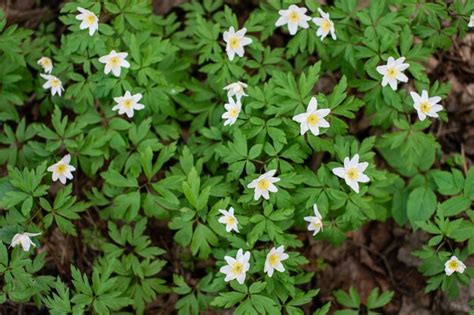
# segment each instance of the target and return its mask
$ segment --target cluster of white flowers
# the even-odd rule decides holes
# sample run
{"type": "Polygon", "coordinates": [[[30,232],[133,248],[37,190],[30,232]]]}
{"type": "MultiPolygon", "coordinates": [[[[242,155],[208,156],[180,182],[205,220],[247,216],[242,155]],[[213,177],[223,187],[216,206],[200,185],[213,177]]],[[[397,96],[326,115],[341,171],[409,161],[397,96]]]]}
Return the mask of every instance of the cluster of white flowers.
{"type": "Polygon", "coordinates": [[[44,74],[40,74],[40,76],[46,80],[42,87],[47,90],[48,89],[52,90],[51,91],[52,96],[56,95],[57,93],[60,97],[62,95],[62,91],[64,91],[61,80],[55,76],[50,74],[53,70],[53,63],[51,59],[51,58],[43,56],[37,61],[38,65],[39,65],[43,68],[44,74]]]}
{"type": "MultiPolygon", "coordinates": [[[[220,268],[221,273],[225,274],[224,282],[228,282],[235,279],[239,284],[243,284],[245,281],[247,271],[250,269],[250,258],[251,254],[248,250],[244,253],[242,249],[239,249],[235,258],[229,256],[225,256],[224,259],[226,262],[228,264],[220,268]]],[[[273,247],[267,254],[265,263],[264,268],[264,272],[270,277],[272,277],[275,270],[282,272],[286,271],[282,262],[290,257],[284,251],[284,245],[277,248],[273,247]]]]}
{"type": "Polygon", "coordinates": [[[325,12],[319,7],[318,10],[320,17],[311,18],[310,16],[306,15],[307,8],[303,7],[299,7],[295,5],[290,5],[288,9],[279,11],[280,18],[275,22],[275,26],[278,27],[285,25],[287,25],[290,35],[296,35],[299,26],[304,29],[308,29],[309,27],[308,21],[313,21],[318,28],[316,35],[323,41],[329,33],[331,35],[332,39],[336,41],[336,37],[334,24],[330,18],[329,14],[325,12]]]}
{"type": "MultiPolygon", "coordinates": [[[[314,136],[320,135],[320,128],[329,128],[331,124],[324,118],[330,114],[330,109],[318,109],[318,103],[316,98],[312,96],[305,113],[294,115],[293,120],[300,124],[300,132],[303,136],[309,129],[314,136]]],[[[234,124],[239,116],[242,107],[241,100],[243,96],[248,96],[245,92],[246,84],[239,81],[225,86],[228,101],[224,106],[226,111],[222,116],[225,126],[234,124]]],[[[246,273],[249,269],[250,252],[244,252],[240,248],[235,258],[228,256],[223,257],[228,264],[219,270],[226,275],[225,280],[227,282],[235,279],[241,284],[245,282],[246,273]]],[[[296,34],[298,27],[308,29],[311,18],[306,15],[307,9],[291,5],[288,9],[279,11],[280,17],[274,25],[278,26],[287,25],[291,35],[296,34]]],[[[274,193],[278,192],[278,187],[274,184],[281,180],[275,176],[276,168],[261,175],[248,184],[247,188],[254,189],[254,200],[258,201],[262,197],[267,200],[270,198],[270,192],[274,193]]],[[[233,60],[236,54],[241,57],[244,55],[244,46],[253,43],[250,38],[245,37],[246,29],[244,28],[236,32],[232,26],[223,36],[226,43],[226,50],[229,60],[233,60]]],[[[344,162],[351,168],[344,172],[343,176],[350,187],[358,192],[358,182],[369,182],[368,177],[362,172],[367,168],[368,163],[361,163],[362,167],[358,166],[358,155],[356,155],[351,163],[344,162]]],[[[290,257],[284,251],[284,246],[271,249],[266,258],[264,270],[270,278],[275,270],[282,272],[286,270],[281,262],[290,257]]],[[[317,34],[322,40],[330,33],[332,38],[336,39],[334,24],[330,19],[328,14],[318,8],[321,17],[312,20],[319,27],[317,34]]],[[[238,225],[239,223],[232,206],[229,210],[219,209],[221,216],[217,221],[224,224],[227,232],[239,232],[238,225]]],[[[303,219],[309,223],[308,228],[315,235],[323,229],[323,221],[316,204],[313,205],[314,216],[308,216],[303,219]]],[[[335,171],[336,175],[340,176],[341,172],[335,171]]]]}
{"type": "MultiPolygon", "coordinates": [[[[408,68],[409,64],[405,63],[405,57],[401,57],[395,60],[393,57],[389,57],[386,65],[377,66],[376,71],[382,75],[383,75],[381,86],[384,87],[388,84],[395,92],[398,87],[398,81],[408,83],[408,77],[402,72],[408,68]]],[[[429,98],[427,90],[423,90],[421,96],[415,92],[409,92],[414,102],[414,107],[417,112],[418,116],[421,121],[425,120],[427,116],[435,118],[439,117],[437,113],[444,108],[438,104],[441,100],[441,97],[437,96],[429,98]]]]}
{"type": "MultiPolygon", "coordinates": [[[[43,69],[45,74],[41,74],[41,77],[47,81],[42,86],[45,90],[50,89],[52,96],[57,95],[62,96],[62,91],[64,91],[61,80],[57,77],[51,74],[53,69],[53,65],[52,60],[48,57],[42,56],[37,62],[43,69]]],[[[81,30],[89,28],[89,35],[92,36],[98,29],[98,17],[92,12],[83,8],[79,7],[76,9],[81,13],[76,16],[76,19],[82,21],[79,27],[81,30]]]]}
{"type": "Polygon", "coordinates": [[[241,110],[242,106],[241,100],[243,96],[248,96],[245,92],[245,88],[247,88],[247,84],[240,81],[238,81],[228,85],[224,87],[224,90],[227,90],[227,98],[228,102],[224,106],[226,112],[223,113],[222,118],[225,119],[224,126],[233,125],[237,120],[241,110]]]}
{"type": "MultiPolygon", "coordinates": [[[[122,68],[130,68],[130,63],[126,60],[128,53],[124,52],[116,52],[115,50],[111,50],[109,54],[100,57],[98,62],[105,64],[104,69],[104,74],[108,75],[111,71],[115,77],[120,77],[122,68]]],[[[134,110],[140,110],[144,108],[143,104],[138,103],[143,96],[140,94],[131,95],[130,91],[126,91],[125,95],[121,97],[115,97],[114,99],[117,104],[111,110],[117,110],[120,115],[125,114],[131,119],[134,115],[134,110]]],[[[53,64],[51,59],[43,56],[38,60],[38,64],[44,69],[45,74],[40,74],[46,81],[43,86],[44,89],[51,89],[52,96],[57,94],[61,96],[64,90],[61,80],[55,76],[51,75],[53,68],[53,64]]],[[[82,22],[78,27],[82,30],[88,29],[91,37],[99,28],[99,19],[94,13],[84,8],[79,7],[76,9],[80,12],[76,17],[76,19],[82,22]]]]}
{"type": "MultiPolygon", "coordinates": [[[[318,7],[319,16],[312,18],[306,14],[307,8],[290,5],[288,9],[279,11],[280,18],[274,23],[277,27],[287,25],[290,35],[295,35],[300,27],[308,30],[311,19],[318,28],[316,34],[322,41],[330,34],[333,40],[336,40],[335,26],[329,15],[318,7]]],[[[329,128],[331,124],[324,118],[330,114],[330,109],[318,109],[317,99],[312,97],[305,112],[294,116],[293,120],[300,124],[300,132],[303,136],[308,130],[315,136],[320,135],[320,128],[329,128]]],[[[359,155],[355,154],[352,158],[344,157],[344,166],[332,169],[333,174],[344,179],[346,184],[357,193],[359,192],[359,183],[366,183],[371,180],[364,173],[369,164],[365,162],[359,162],[359,155]]],[[[235,124],[242,109],[242,98],[248,95],[244,92],[248,84],[238,81],[223,87],[227,92],[227,102],[224,106],[226,111],[222,116],[225,126],[235,124]]],[[[399,82],[408,82],[408,77],[402,72],[410,67],[403,56],[397,59],[389,57],[386,65],[377,66],[376,71],[382,75],[382,87],[388,85],[396,92],[399,82]]],[[[250,252],[239,249],[235,258],[228,256],[223,257],[228,264],[220,268],[220,272],[225,274],[225,282],[236,279],[238,283],[243,284],[250,266],[250,252]]],[[[252,39],[246,36],[246,27],[236,31],[233,26],[223,33],[228,59],[232,62],[236,56],[243,57],[245,53],[244,47],[252,43],[252,39]]],[[[439,117],[437,113],[444,108],[438,104],[441,100],[439,96],[430,97],[425,89],[420,95],[414,91],[410,93],[419,118],[422,122],[427,117],[439,117]]],[[[258,201],[262,197],[267,200],[270,198],[269,193],[278,193],[278,187],[274,184],[280,181],[280,177],[275,177],[276,168],[261,175],[246,186],[254,190],[254,200],[258,201]]],[[[99,58],[99,62],[105,64],[104,73],[120,77],[122,68],[129,68],[130,64],[126,59],[129,53],[112,50],[109,54],[99,58]]],[[[146,107],[138,102],[143,98],[141,93],[133,94],[127,90],[123,96],[114,98],[116,105],[111,109],[132,118],[135,110],[140,110],[146,107]]],[[[44,89],[50,89],[53,96],[57,94],[61,96],[64,89],[60,80],[51,74],[53,70],[53,61],[48,57],[43,56],[37,62],[45,72],[41,75],[46,81],[43,86],[44,89]]],[[[282,245],[277,248],[273,247],[267,254],[263,271],[271,278],[275,270],[285,272],[283,261],[289,258],[282,245]]],[[[74,166],[70,165],[71,157],[68,153],[58,162],[48,167],[47,171],[52,172],[52,180],[65,184],[67,180],[73,179],[74,166]]],[[[78,27],[82,30],[88,29],[91,37],[99,28],[99,19],[94,13],[78,6],[79,13],[75,18],[82,22],[78,27]]],[[[226,232],[239,232],[238,220],[234,212],[234,208],[230,206],[229,210],[218,209],[222,215],[217,221],[225,225],[226,232]]],[[[314,216],[304,216],[304,221],[308,222],[307,228],[314,236],[323,230],[323,219],[316,204],[313,205],[314,216]]],[[[11,242],[11,247],[21,245],[24,251],[29,251],[30,247],[36,245],[29,239],[42,233],[16,233],[11,242]]],[[[445,262],[445,273],[449,276],[456,272],[463,273],[466,267],[455,255],[445,262]]],[[[474,27],[474,14],[470,16],[469,27],[474,27]]]]}

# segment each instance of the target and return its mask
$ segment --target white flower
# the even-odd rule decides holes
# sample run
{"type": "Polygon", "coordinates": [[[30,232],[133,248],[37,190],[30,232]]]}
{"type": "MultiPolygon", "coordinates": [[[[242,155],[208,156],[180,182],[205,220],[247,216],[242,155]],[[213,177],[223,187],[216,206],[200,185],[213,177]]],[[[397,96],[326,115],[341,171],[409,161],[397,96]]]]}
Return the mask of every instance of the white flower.
{"type": "Polygon", "coordinates": [[[25,252],[29,251],[31,245],[36,246],[31,240],[30,237],[32,237],[40,235],[42,233],[32,233],[24,232],[26,233],[21,233],[15,234],[11,241],[11,247],[16,247],[19,243],[25,252]]]}
{"type": "Polygon", "coordinates": [[[244,83],[240,81],[236,82],[235,82],[228,85],[223,88],[225,90],[227,90],[227,96],[229,99],[234,96],[236,96],[237,100],[239,100],[243,97],[241,96],[248,96],[245,92],[245,90],[243,89],[247,88],[247,84],[244,83]]]}
{"type": "Polygon", "coordinates": [[[445,264],[445,271],[446,275],[450,276],[455,272],[463,273],[465,271],[466,267],[464,263],[459,260],[456,256],[452,256],[445,264]]]}
{"type": "Polygon", "coordinates": [[[227,263],[227,265],[220,268],[220,272],[226,275],[224,282],[228,282],[235,279],[237,280],[239,284],[243,284],[245,280],[246,276],[246,272],[249,270],[250,266],[249,262],[250,256],[250,252],[243,253],[243,249],[239,249],[235,259],[229,256],[225,256],[224,258],[227,263]]]}
{"type": "Polygon", "coordinates": [[[41,86],[45,89],[51,89],[52,97],[56,94],[61,95],[64,90],[62,83],[56,76],[45,74],[39,74],[46,80],[48,80],[41,86]]]}
{"type": "Polygon", "coordinates": [[[313,135],[318,136],[320,132],[319,131],[320,127],[326,128],[330,127],[329,123],[324,119],[330,112],[330,109],[323,109],[317,110],[317,99],[314,97],[312,97],[308,105],[306,113],[302,113],[294,116],[293,120],[300,123],[300,132],[303,136],[309,129],[313,135]]]}
{"type": "Polygon", "coordinates": [[[267,255],[264,267],[264,272],[268,274],[269,277],[272,277],[274,270],[276,270],[280,272],[284,272],[286,270],[281,262],[289,258],[288,254],[284,253],[284,246],[281,246],[277,248],[273,247],[267,255]]]}
{"type": "Polygon", "coordinates": [[[52,173],[52,179],[53,181],[57,181],[59,177],[59,179],[62,184],[65,184],[67,179],[73,179],[73,176],[71,172],[76,171],[75,167],[69,164],[71,159],[70,154],[67,154],[58,162],[50,166],[49,166],[47,170],[52,173]]]}
{"type": "Polygon", "coordinates": [[[130,66],[129,62],[124,59],[128,56],[128,53],[123,52],[119,53],[118,53],[114,50],[113,50],[107,55],[103,56],[99,58],[99,62],[100,62],[105,64],[104,73],[108,74],[112,71],[113,75],[117,77],[119,77],[121,73],[121,67],[127,68],[131,67],[130,66]]]}
{"type": "Polygon", "coordinates": [[[99,20],[97,16],[92,12],[83,8],[77,6],[77,10],[81,13],[80,14],[76,15],[76,19],[80,21],[82,21],[79,27],[82,30],[89,28],[89,35],[92,36],[94,35],[95,31],[97,31],[99,26],[98,22],[99,20]]]}
{"type": "Polygon", "coordinates": [[[382,86],[385,87],[388,83],[394,91],[397,90],[398,81],[403,82],[408,82],[408,77],[402,72],[409,67],[410,64],[404,63],[406,57],[401,57],[395,60],[393,57],[389,57],[386,65],[381,66],[377,66],[376,70],[379,74],[383,75],[382,86]]]}
{"type": "Polygon", "coordinates": [[[231,125],[235,123],[240,113],[241,109],[241,103],[239,99],[238,98],[236,103],[232,97],[228,99],[229,104],[227,102],[224,106],[226,110],[221,117],[227,120],[224,122],[224,126],[231,125]]]}
{"type": "Polygon", "coordinates": [[[38,65],[40,65],[43,69],[45,73],[49,74],[52,72],[53,66],[52,60],[48,57],[44,57],[44,56],[37,61],[38,65]]]}
{"type": "Polygon", "coordinates": [[[230,232],[233,230],[237,232],[239,232],[238,227],[238,221],[234,214],[234,208],[230,207],[228,211],[220,209],[218,211],[224,216],[221,216],[218,220],[218,222],[226,225],[226,232],[230,232]]]}
{"type": "Polygon", "coordinates": [[[470,17],[468,25],[468,27],[474,27],[474,12],[473,12],[470,17]]]}
{"type": "Polygon", "coordinates": [[[369,177],[362,173],[368,168],[368,162],[359,163],[359,154],[355,154],[351,160],[348,156],[344,160],[344,167],[340,167],[332,169],[333,174],[339,177],[344,179],[347,185],[350,186],[357,194],[359,191],[359,186],[358,182],[365,183],[370,181],[369,177]]]}
{"type": "Polygon", "coordinates": [[[309,22],[312,18],[305,14],[308,10],[304,7],[299,7],[295,5],[290,5],[287,10],[279,10],[280,18],[276,21],[275,26],[278,27],[287,24],[290,35],[295,35],[299,26],[305,29],[309,28],[308,20],[309,22]]]}
{"type": "Polygon", "coordinates": [[[277,192],[278,189],[273,183],[280,181],[280,178],[272,176],[276,173],[276,169],[267,172],[263,174],[256,179],[251,182],[247,187],[255,189],[254,194],[254,199],[258,201],[261,195],[265,199],[269,200],[269,192],[277,192]]]}
{"type": "Polygon", "coordinates": [[[439,116],[437,113],[443,109],[443,106],[437,104],[441,101],[441,97],[437,96],[431,97],[428,96],[428,92],[426,90],[422,90],[421,96],[415,92],[409,92],[414,102],[414,108],[416,109],[418,116],[421,121],[425,120],[427,116],[435,118],[438,118],[439,116]]]}
{"type": "Polygon", "coordinates": [[[244,54],[244,46],[248,45],[252,43],[252,39],[244,36],[247,30],[245,27],[235,32],[234,27],[231,26],[228,31],[223,32],[223,38],[226,43],[226,50],[229,60],[232,61],[236,54],[242,58],[244,54]]]}
{"type": "Polygon", "coordinates": [[[313,231],[313,236],[314,236],[323,230],[323,226],[322,217],[318,210],[318,208],[316,204],[314,204],[313,207],[314,212],[315,216],[308,216],[304,217],[305,221],[309,222],[308,227],[307,227],[309,231],[313,231]]]}
{"type": "Polygon", "coordinates": [[[112,109],[113,111],[118,110],[118,115],[119,113],[121,115],[125,113],[131,119],[134,115],[134,110],[140,110],[145,108],[146,107],[142,104],[138,103],[141,99],[142,98],[142,94],[138,93],[134,95],[133,95],[128,91],[126,91],[123,97],[114,97],[114,101],[117,103],[112,109]]]}
{"type": "Polygon", "coordinates": [[[336,36],[335,31],[334,24],[331,20],[328,13],[326,13],[319,8],[318,9],[318,10],[321,16],[321,18],[313,18],[313,22],[319,27],[317,31],[316,35],[321,37],[321,41],[330,33],[333,40],[336,40],[336,36]]]}

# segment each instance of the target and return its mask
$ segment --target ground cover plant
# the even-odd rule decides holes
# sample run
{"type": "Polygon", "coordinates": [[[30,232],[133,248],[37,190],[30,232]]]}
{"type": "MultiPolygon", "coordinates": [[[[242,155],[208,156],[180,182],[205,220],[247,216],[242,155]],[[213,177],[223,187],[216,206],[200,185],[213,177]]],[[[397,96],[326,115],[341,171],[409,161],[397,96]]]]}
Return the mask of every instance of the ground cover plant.
{"type": "Polygon", "coordinates": [[[0,14],[0,271],[1,314],[318,314],[445,314],[453,311],[468,313],[474,305],[473,282],[474,224],[473,111],[472,58],[474,1],[377,0],[293,1],[282,0],[252,1],[195,0],[170,2],[175,7],[161,8],[170,1],[125,0],[83,1],[6,1],[0,14]],[[465,89],[470,97],[456,99],[465,89]]]}

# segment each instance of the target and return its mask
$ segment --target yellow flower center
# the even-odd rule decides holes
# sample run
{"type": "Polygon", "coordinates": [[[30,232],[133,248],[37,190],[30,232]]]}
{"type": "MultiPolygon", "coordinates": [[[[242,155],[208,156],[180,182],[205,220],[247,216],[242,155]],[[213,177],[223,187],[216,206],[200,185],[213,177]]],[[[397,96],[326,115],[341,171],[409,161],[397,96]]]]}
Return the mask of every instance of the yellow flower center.
{"type": "Polygon", "coordinates": [[[264,178],[265,179],[260,180],[257,185],[257,187],[261,190],[268,190],[269,186],[270,186],[270,182],[269,180],[264,178]]]}
{"type": "Polygon", "coordinates": [[[64,164],[60,164],[56,166],[56,172],[60,174],[63,174],[66,170],[66,166],[64,164]]]}
{"type": "Polygon", "coordinates": [[[291,12],[288,16],[288,21],[292,23],[298,23],[300,19],[298,12],[292,11],[294,12],[291,12]]]}
{"type": "Polygon", "coordinates": [[[116,67],[120,65],[120,61],[118,57],[116,56],[112,57],[111,57],[109,61],[109,62],[112,67],[116,67]]]}
{"type": "Polygon", "coordinates": [[[390,79],[395,79],[398,74],[398,70],[396,68],[392,67],[390,68],[388,68],[386,74],[390,79]]]}
{"type": "Polygon", "coordinates": [[[319,118],[316,114],[310,114],[307,118],[307,123],[312,126],[314,126],[318,123],[320,119],[319,118]]]}
{"type": "Polygon", "coordinates": [[[348,178],[351,180],[356,180],[359,176],[359,171],[355,168],[349,168],[346,173],[348,178]]]}
{"type": "Polygon", "coordinates": [[[225,219],[226,224],[229,225],[234,225],[236,222],[235,218],[232,216],[227,216],[225,219]]]}
{"type": "Polygon", "coordinates": [[[322,225],[321,222],[317,221],[313,221],[312,224],[313,228],[318,229],[319,227],[320,229],[322,225]]]}
{"type": "Polygon", "coordinates": [[[41,62],[40,62],[43,67],[47,67],[50,63],[48,59],[42,59],[41,62]]]}
{"type": "Polygon", "coordinates": [[[123,106],[128,109],[132,108],[133,104],[133,101],[130,99],[128,99],[123,102],[123,106]]]}
{"type": "Polygon", "coordinates": [[[330,30],[331,24],[329,20],[325,19],[322,22],[321,27],[323,31],[328,32],[330,30]]]}
{"type": "Polygon", "coordinates": [[[236,36],[234,36],[230,38],[229,43],[230,47],[233,49],[237,49],[240,45],[240,39],[236,36]]]}
{"type": "Polygon", "coordinates": [[[274,267],[280,262],[279,256],[276,254],[272,254],[268,257],[268,261],[271,266],[274,267]]]}
{"type": "Polygon", "coordinates": [[[236,118],[238,115],[238,110],[235,108],[231,108],[229,111],[229,117],[232,118],[236,118]]]}
{"type": "Polygon", "coordinates": [[[231,272],[234,274],[238,274],[242,273],[243,269],[243,267],[242,263],[238,262],[234,262],[231,267],[231,272]]]}
{"type": "Polygon", "coordinates": [[[51,82],[51,87],[56,88],[58,88],[61,84],[61,82],[57,79],[52,79],[51,82]]]}
{"type": "Polygon", "coordinates": [[[95,17],[93,15],[89,14],[88,14],[86,18],[86,22],[90,25],[94,24],[95,22],[95,17]]]}
{"type": "Polygon", "coordinates": [[[459,266],[459,265],[458,261],[454,260],[451,260],[448,264],[449,268],[453,270],[457,269],[459,266]]]}
{"type": "Polygon", "coordinates": [[[421,112],[423,112],[425,114],[429,113],[432,107],[429,103],[430,102],[425,101],[420,103],[420,108],[421,112]]]}

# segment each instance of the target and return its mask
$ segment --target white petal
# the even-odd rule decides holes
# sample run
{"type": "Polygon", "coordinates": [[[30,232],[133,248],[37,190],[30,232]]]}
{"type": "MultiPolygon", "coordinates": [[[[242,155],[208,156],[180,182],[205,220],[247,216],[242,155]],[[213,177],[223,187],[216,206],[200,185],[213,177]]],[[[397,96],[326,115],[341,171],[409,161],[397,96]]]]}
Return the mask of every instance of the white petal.
{"type": "Polygon", "coordinates": [[[306,113],[300,113],[302,114],[295,115],[292,119],[297,122],[301,123],[306,121],[307,119],[308,114],[306,113]]]}
{"type": "Polygon", "coordinates": [[[366,183],[370,181],[369,177],[368,176],[364,174],[360,174],[358,179],[356,180],[362,183],[366,183]]]}
{"type": "Polygon", "coordinates": [[[429,103],[433,105],[439,103],[441,101],[441,97],[437,96],[435,96],[428,99],[429,103]]]}
{"type": "Polygon", "coordinates": [[[388,81],[387,79],[388,83],[392,89],[392,90],[396,91],[398,86],[397,80],[395,79],[388,79],[388,81]]]}
{"type": "Polygon", "coordinates": [[[362,162],[358,164],[357,168],[359,171],[360,172],[364,172],[367,168],[369,164],[368,162],[362,162]]]}
{"type": "MultiPolygon", "coordinates": [[[[259,200],[260,196],[262,196],[262,192],[259,188],[255,188],[254,195],[254,200],[257,200],[255,201],[259,200]]],[[[268,195],[268,192],[267,193],[268,195]]]]}
{"type": "Polygon", "coordinates": [[[417,93],[412,91],[411,93],[410,91],[410,94],[414,102],[415,103],[419,103],[421,102],[420,95],[417,93]]]}
{"type": "Polygon", "coordinates": [[[277,192],[278,190],[278,189],[275,185],[271,184],[270,184],[268,188],[268,191],[273,192],[277,192]]]}
{"type": "Polygon", "coordinates": [[[396,79],[402,82],[408,82],[408,78],[404,73],[400,72],[396,77],[396,79]]]}
{"type": "Polygon", "coordinates": [[[340,167],[332,169],[332,173],[337,176],[341,178],[345,178],[346,174],[345,169],[343,167],[340,167]]]}
{"type": "Polygon", "coordinates": [[[245,282],[246,274],[247,273],[242,273],[238,275],[236,279],[237,280],[239,284],[243,284],[245,282]]]}
{"type": "Polygon", "coordinates": [[[280,262],[275,265],[277,266],[274,266],[274,270],[275,269],[280,272],[284,272],[285,270],[285,269],[282,263],[280,262]]]}
{"type": "Polygon", "coordinates": [[[298,27],[298,25],[293,23],[288,23],[288,27],[290,35],[295,35],[297,31],[298,27]]]}
{"type": "Polygon", "coordinates": [[[320,134],[318,126],[316,124],[315,126],[309,125],[309,128],[311,132],[314,136],[318,136],[320,134]]]}
{"type": "Polygon", "coordinates": [[[226,49],[227,54],[230,61],[232,61],[234,59],[235,55],[235,51],[233,49],[227,48],[229,49],[226,49]]]}
{"type": "Polygon", "coordinates": [[[346,184],[352,188],[356,193],[359,193],[359,185],[357,181],[347,180],[346,178],[346,184]]]}
{"type": "Polygon", "coordinates": [[[275,26],[278,27],[279,27],[288,23],[288,17],[286,16],[280,16],[278,20],[275,22],[275,26]]]}
{"type": "Polygon", "coordinates": [[[385,75],[387,71],[387,66],[385,65],[381,65],[383,66],[377,66],[376,69],[377,72],[382,75],[385,75]]]}
{"type": "Polygon", "coordinates": [[[111,69],[114,76],[119,77],[120,77],[121,72],[121,68],[122,67],[118,66],[116,67],[115,67],[111,69]]]}
{"type": "Polygon", "coordinates": [[[307,112],[307,113],[311,113],[317,110],[317,107],[318,103],[316,98],[314,97],[312,97],[308,105],[307,112]]]}

